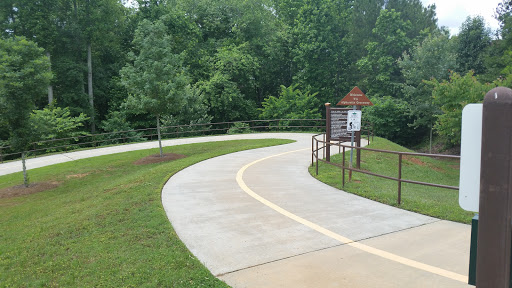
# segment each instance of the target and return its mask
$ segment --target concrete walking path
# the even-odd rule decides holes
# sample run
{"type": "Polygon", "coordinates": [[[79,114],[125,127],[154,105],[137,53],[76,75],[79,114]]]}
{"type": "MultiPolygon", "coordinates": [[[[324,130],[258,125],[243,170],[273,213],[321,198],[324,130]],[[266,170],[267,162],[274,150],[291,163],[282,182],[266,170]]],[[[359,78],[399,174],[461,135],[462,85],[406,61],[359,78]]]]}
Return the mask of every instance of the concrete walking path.
{"type": "MultiPolygon", "coordinates": [[[[150,142],[146,142],[122,145],[85,150],[62,153],[58,154],[27,159],[26,165],[28,170],[71,161],[87,158],[125,152],[146,149],[158,148],[158,141],[152,141],[150,142]]],[[[201,143],[217,141],[223,141],[243,139],[254,139],[277,138],[286,139],[287,133],[259,133],[257,134],[227,135],[177,139],[163,140],[162,143],[163,147],[195,143],[201,143]]],[[[22,168],[21,160],[3,163],[0,163],[0,176],[23,171],[22,168]]]]}
{"type": "MultiPolygon", "coordinates": [[[[196,257],[215,275],[233,287],[473,287],[466,284],[468,271],[470,226],[437,219],[391,207],[344,192],[323,184],[309,175],[307,168],[311,160],[311,134],[289,133],[266,133],[179,139],[162,141],[164,146],[238,139],[280,138],[297,140],[291,144],[239,152],[210,159],[187,168],[174,175],[162,189],[162,202],[167,215],[178,235],[196,257]]],[[[158,142],[146,142],[127,145],[66,153],[29,159],[27,165],[29,169],[85,158],[141,149],[158,148],[158,142]]],[[[0,163],[0,176],[21,171],[21,162],[0,163]]]]}
{"type": "Polygon", "coordinates": [[[436,219],[385,205],[340,191],[317,181],[308,174],[307,170],[311,157],[311,134],[291,134],[286,137],[298,141],[291,144],[229,154],[196,164],[174,175],[165,186],[162,192],[163,205],[172,224],[179,236],[191,251],[215,275],[233,287],[467,287],[470,226],[436,219]]]}

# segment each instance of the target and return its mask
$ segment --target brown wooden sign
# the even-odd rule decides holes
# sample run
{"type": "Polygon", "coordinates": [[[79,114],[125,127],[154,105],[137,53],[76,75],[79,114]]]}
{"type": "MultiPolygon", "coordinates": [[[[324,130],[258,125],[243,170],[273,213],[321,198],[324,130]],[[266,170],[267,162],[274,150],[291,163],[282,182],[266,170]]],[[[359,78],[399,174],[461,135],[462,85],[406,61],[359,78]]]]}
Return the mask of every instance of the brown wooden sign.
{"type": "Polygon", "coordinates": [[[330,140],[337,141],[350,141],[351,133],[347,131],[347,125],[348,111],[352,108],[330,108],[330,128],[329,126],[330,133],[330,140]]]}
{"type": "Polygon", "coordinates": [[[373,104],[361,90],[356,86],[339,102],[335,105],[341,106],[339,105],[348,105],[367,106],[373,106],[373,104]]]}
{"type": "MultiPolygon", "coordinates": [[[[330,108],[331,103],[326,103],[326,142],[329,143],[332,141],[347,142],[351,140],[351,132],[347,132],[347,127],[348,111],[353,108],[330,108]]],[[[361,147],[361,138],[359,130],[358,132],[355,132],[355,139],[357,147],[361,147]]],[[[326,143],[326,160],[330,162],[330,145],[326,143]]],[[[357,151],[358,162],[357,166],[359,169],[360,154],[360,150],[357,151]]]]}

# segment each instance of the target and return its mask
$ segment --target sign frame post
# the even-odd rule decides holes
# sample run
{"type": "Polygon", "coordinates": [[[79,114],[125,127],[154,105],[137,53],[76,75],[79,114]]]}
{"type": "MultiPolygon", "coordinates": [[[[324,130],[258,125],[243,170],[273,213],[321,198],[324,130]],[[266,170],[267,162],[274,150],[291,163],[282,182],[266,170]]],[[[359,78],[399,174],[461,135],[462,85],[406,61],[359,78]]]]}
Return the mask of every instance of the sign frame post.
{"type": "Polygon", "coordinates": [[[488,92],[484,99],[482,116],[482,148],[480,182],[478,237],[477,241],[476,284],[477,288],[501,288],[510,287],[512,236],[512,112],[512,90],[504,87],[497,87],[488,92]]]}
{"type": "MultiPolygon", "coordinates": [[[[349,105],[354,107],[354,110],[361,110],[361,106],[373,106],[373,104],[363,92],[356,86],[341,100],[336,104],[337,106],[344,105],[349,105]]],[[[355,133],[355,140],[357,143],[357,147],[361,147],[361,132],[359,131],[355,133]]],[[[357,149],[357,160],[356,167],[360,170],[361,157],[361,153],[360,149],[357,149]]],[[[351,160],[350,167],[352,167],[352,154],[353,148],[351,151],[351,160]]],[[[352,139],[351,143],[352,147],[354,145],[354,141],[352,139]]],[[[351,175],[352,170],[348,173],[351,175]]]]}
{"type": "MultiPolygon", "coordinates": [[[[361,111],[356,108],[359,108],[355,105],[354,104],[353,109],[348,111],[347,120],[347,131],[351,131],[351,146],[354,147],[355,134],[359,134],[358,136],[360,135],[361,117],[361,111]],[[352,112],[354,114],[358,114],[360,115],[355,115],[355,119],[359,118],[358,121],[359,121],[358,126],[354,127],[353,128],[351,117],[352,112]]],[[[353,150],[355,149],[351,148],[350,155],[349,169],[353,167],[353,150]]],[[[358,158],[357,165],[358,170],[360,167],[360,155],[361,154],[357,153],[358,158]]],[[[352,172],[350,169],[349,171],[349,181],[351,181],[352,176],[352,172]]],[[[358,143],[357,147],[360,147],[360,137],[358,137],[358,143]]],[[[360,152],[359,148],[356,152],[360,152]]]]}

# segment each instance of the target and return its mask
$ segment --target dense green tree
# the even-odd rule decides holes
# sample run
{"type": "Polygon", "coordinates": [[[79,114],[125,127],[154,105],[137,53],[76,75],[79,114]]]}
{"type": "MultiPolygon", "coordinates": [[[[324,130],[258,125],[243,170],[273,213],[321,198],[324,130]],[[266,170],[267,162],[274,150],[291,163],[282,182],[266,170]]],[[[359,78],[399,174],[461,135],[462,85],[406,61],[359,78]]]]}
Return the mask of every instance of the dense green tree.
{"type": "Polygon", "coordinates": [[[421,131],[430,130],[430,139],[432,142],[432,129],[437,115],[441,113],[438,106],[433,105],[432,93],[433,87],[425,83],[424,80],[429,80],[436,79],[440,81],[449,79],[450,72],[456,69],[457,50],[456,42],[449,38],[448,31],[436,32],[430,35],[418,45],[412,48],[409,53],[405,52],[402,57],[398,60],[398,64],[404,77],[405,81],[402,86],[405,99],[411,103],[415,103],[410,108],[414,121],[411,125],[415,128],[421,131]]]}
{"type": "Polygon", "coordinates": [[[204,130],[209,129],[209,125],[202,125],[192,126],[198,124],[205,124],[212,123],[213,117],[208,114],[209,110],[203,97],[204,97],[196,87],[187,86],[184,92],[185,101],[181,108],[179,113],[172,115],[164,115],[162,119],[163,126],[170,126],[173,128],[169,128],[167,132],[171,133],[180,132],[189,132],[186,135],[192,136],[191,131],[204,130]],[[177,129],[172,126],[183,126],[184,125],[192,125],[190,126],[177,129]]]}
{"type": "MultiPolygon", "coordinates": [[[[71,116],[71,113],[68,107],[65,108],[57,107],[53,103],[43,109],[39,110],[34,110],[30,116],[30,118],[33,136],[37,139],[41,141],[68,138],[74,138],[88,134],[80,129],[89,118],[83,113],[76,117],[71,116]]],[[[54,143],[50,143],[49,145],[45,144],[44,146],[54,146],[54,143]]],[[[62,146],[65,143],[60,142],[62,146]]]]}
{"type": "Polygon", "coordinates": [[[107,143],[119,143],[126,141],[122,138],[127,138],[131,141],[135,141],[144,140],[142,136],[142,132],[130,131],[134,129],[133,125],[128,120],[128,111],[124,110],[113,110],[107,115],[106,119],[101,122],[99,126],[103,131],[108,132],[95,139],[99,140],[103,140],[107,143]]]}
{"type": "Polygon", "coordinates": [[[499,21],[500,27],[499,33],[501,37],[505,41],[508,46],[512,45],[512,0],[503,0],[498,6],[496,9],[495,18],[499,21]]]}
{"type": "Polygon", "coordinates": [[[248,43],[244,43],[237,46],[233,45],[225,46],[219,49],[217,53],[212,60],[212,66],[211,70],[224,75],[226,78],[235,83],[239,91],[247,99],[257,103],[261,102],[264,99],[259,99],[259,94],[256,93],[258,86],[256,80],[259,77],[260,65],[258,58],[252,56],[248,43]]]}
{"type": "Polygon", "coordinates": [[[201,92],[201,94],[209,110],[209,114],[212,118],[213,122],[233,121],[248,120],[253,119],[256,115],[256,103],[253,101],[245,98],[242,94],[237,84],[231,80],[229,76],[221,72],[216,72],[206,81],[198,82],[197,85],[201,92]]]}
{"type": "Polygon", "coordinates": [[[318,1],[306,0],[300,10],[293,29],[293,36],[297,38],[297,44],[293,49],[296,68],[294,81],[304,87],[310,87],[311,90],[318,91],[318,97],[322,103],[338,101],[350,85],[347,81],[350,60],[348,50],[348,40],[349,31],[346,23],[350,22],[350,3],[346,1],[318,1]]]}
{"type": "Polygon", "coordinates": [[[407,36],[407,32],[412,28],[409,20],[405,21],[401,19],[400,13],[393,10],[382,10],[377,20],[376,25],[373,31],[376,41],[370,42],[366,47],[368,55],[360,59],[357,63],[359,69],[364,75],[366,80],[363,87],[366,87],[369,94],[377,96],[378,95],[382,96],[386,95],[396,97],[401,95],[400,84],[403,80],[402,76],[398,67],[396,61],[410,46],[413,42],[407,36]]]}
{"type": "MultiPolygon", "coordinates": [[[[288,87],[281,86],[281,92],[279,97],[271,96],[265,99],[265,100],[262,104],[263,108],[260,108],[260,119],[317,119],[321,118],[321,114],[318,108],[320,104],[318,99],[315,97],[318,93],[312,93],[308,91],[303,92],[297,88],[299,84],[295,84],[288,87]]],[[[278,124],[287,126],[289,124],[287,120],[278,124]]],[[[307,121],[301,124],[304,125],[314,125],[314,123],[308,123],[307,121]]]]}
{"type": "Polygon", "coordinates": [[[421,0],[387,0],[385,7],[388,10],[394,10],[400,13],[402,20],[411,22],[411,26],[405,35],[410,39],[415,39],[419,41],[423,40],[427,33],[431,33],[438,29],[436,14],[436,8],[435,4],[428,5],[427,7],[424,7],[421,0]]]}
{"type": "Polygon", "coordinates": [[[363,108],[363,112],[365,119],[373,124],[376,135],[383,137],[402,145],[414,145],[422,140],[424,131],[415,128],[410,124],[414,123],[414,116],[411,112],[411,104],[404,100],[389,96],[382,97],[372,97],[373,106],[367,106],[363,108]]]}
{"type": "Polygon", "coordinates": [[[181,54],[174,54],[172,50],[173,42],[173,36],[169,35],[166,27],[160,20],[153,23],[147,20],[143,20],[139,25],[135,33],[133,43],[136,53],[130,53],[129,57],[133,62],[126,65],[121,71],[122,82],[130,94],[126,101],[126,108],[142,113],[147,113],[156,118],[157,129],[160,151],[160,155],[163,156],[161,141],[160,124],[162,116],[179,112],[183,101],[185,88],[188,84],[188,80],[183,65],[183,58],[181,54]]]}
{"type": "Polygon", "coordinates": [[[484,52],[484,57],[485,74],[478,75],[481,81],[491,82],[499,78],[503,78],[512,73],[512,25],[512,2],[508,0],[504,0],[496,9],[495,18],[499,21],[500,27],[496,34],[496,39],[492,40],[490,45],[484,52]]]}
{"type": "MultiPolygon", "coordinates": [[[[38,46],[44,48],[48,59],[54,54],[55,44],[58,40],[58,18],[54,11],[61,5],[59,1],[47,0],[9,0],[0,5],[0,31],[6,36],[13,36],[11,35],[23,36],[36,42],[38,46]]],[[[51,103],[53,100],[53,87],[50,83],[48,87],[48,99],[46,103],[51,103]]]]}
{"type": "MultiPolygon", "coordinates": [[[[365,47],[373,40],[374,36],[372,31],[375,27],[376,22],[382,9],[385,5],[385,0],[361,0],[357,1],[354,1],[351,9],[350,42],[351,62],[355,63],[367,54],[365,47]]],[[[354,69],[358,69],[355,66],[354,69]]]]}
{"type": "MultiPolygon", "coordinates": [[[[239,49],[258,66],[267,65],[271,67],[275,65],[270,59],[281,61],[283,58],[272,57],[274,52],[273,40],[278,38],[277,34],[281,31],[276,16],[271,12],[269,0],[248,1],[222,0],[216,1],[194,1],[184,0],[179,2],[178,8],[185,12],[190,21],[197,26],[200,37],[193,49],[187,49],[187,56],[184,63],[189,66],[193,82],[202,82],[207,80],[217,73],[216,66],[210,63],[218,61],[221,53],[234,51],[234,56],[239,55],[233,50],[239,49]]],[[[281,74],[279,70],[260,69],[258,73],[245,69],[249,73],[244,78],[250,78],[250,88],[244,82],[240,88],[242,95],[258,103],[262,101],[264,96],[277,90],[280,83],[276,81],[276,71],[281,74]]],[[[234,79],[233,80],[240,87],[240,82],[234,79]]],[[[183,33],[177,30],[177,34],[183,33]]]]}
{"type": "Polygon", "coordinates": [[[475,18],[468,17],[461,26],[458,36],[458,58],[457,56],[458,72],[465,73],[470,70],[474,71],[476,75],[483,74],[486,69],[484,65],[484,52],[489,46],[491,42],[491,33],[490,29],[486,27],[484,19],[480,16],[473,17],[475,18]]]}
{"type": "Polygon", "coordinates": [[[169,6],[174,4],[173,1],[163,0],[136,0],[138,9],[138,14],[139,22],[143,20],[155,21],[159,19],[169,11],[169,6]]]}
{"type": "Polygon", "coordinates": [[[6,119],[9,129],[9,138],[12,148],[16,151],[22,152],[22,158],[25,186],[28,186],[28,178],[26,172],[25,160],[26,152],[30,144],[34,139],[31,127],[30,114],[35,108],[35,104],[36,100],[44,95],[50,80],[52,76],[48,69],[50,65],[47,57],[45,56],[44,49],[40,48],[33,42],[29,41],[23,37],[13,37],[15,38],[0,39],[0,105],[4,106],[1,113],[0,118],[6,119]]]}
{"type": "Polygon", "coordinates": [[[460,145],[462,110],[467,104],[474,103],[478,103],[482,102],[486,93],[497,85],[495,84],[481,84],[474,75],[472,71],[463,76],[455,72],[451,75],[449,81],[445,80],[442,81],[434,80],[427,82],[434,87],[432,96],[435,105],[439,106],[443,113],[436,116],[437,120],[435,124],[435,128],[437,132],[445,141],[450,146],[460,145]]]}
{"type": "Polygon", "coordinates": [[[69,107],[74,115],[85,112],[95,118],[97,109],[99,118],[103,118],[108,110],[109,92],[112,77],[117,75],[125,60],[122,46],[126,36],[126,26],[128,21],[124,20],[128,10],[118,0],[89,0],[85,1],[67,0],[52,1],[48,0],[10,0],[4,5],[0,5],[0,14],[9,16],[0,20],[0,27],[6,36],[21,35],[36,42],[39,46],[44,48],[47,55],[51,59],[53,72],[55,76],[48,90],[48,101],[38,101],[38,107],[43,107],[55,98],[60,106],[69,107]],[[99,64],[92,74],[93,63],[99,64]],[[94,104],[94,99],[98,100],[98,106],[94,104]],[[91,104],[98,107],[93,109],[91,104]]]}

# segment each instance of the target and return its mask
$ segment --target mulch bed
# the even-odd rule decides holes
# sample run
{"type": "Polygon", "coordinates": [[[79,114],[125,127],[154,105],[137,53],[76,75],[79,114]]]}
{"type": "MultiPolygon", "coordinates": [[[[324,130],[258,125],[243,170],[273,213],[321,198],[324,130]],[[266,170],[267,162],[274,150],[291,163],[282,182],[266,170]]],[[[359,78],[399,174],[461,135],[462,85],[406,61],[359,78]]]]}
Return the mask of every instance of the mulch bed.
{"type": "Polygon", "coordinates": [[[187,157],[186,155],[171,153],[167,153],[163,154],[163,157],[160,157],[160,154],[151,155],[140,159],[134,162],[135,165],[141,165],[157,163],[166,162],[181,159],[187,157]]]}
{"type": "Polygon", "coordinates": [[[40,182],[36,183],[30,183],[28,188],[23,185],[15,186],[0,189],[0,198],[9,198],[32,194],[56,188],[62,183],[59,182],[40,182]]]}

